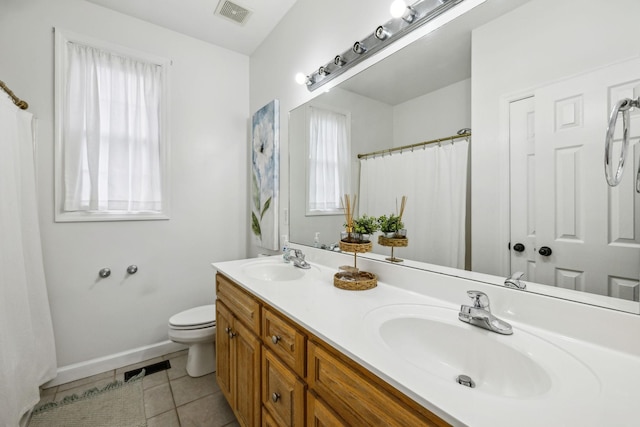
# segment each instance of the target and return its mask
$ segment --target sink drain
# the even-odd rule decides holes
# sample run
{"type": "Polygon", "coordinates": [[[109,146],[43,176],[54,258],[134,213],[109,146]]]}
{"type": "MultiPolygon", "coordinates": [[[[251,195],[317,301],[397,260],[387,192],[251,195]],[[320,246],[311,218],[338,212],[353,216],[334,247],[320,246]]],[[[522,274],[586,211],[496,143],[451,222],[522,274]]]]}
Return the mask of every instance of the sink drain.
{"type": "Polygon", "coordinates": [[[469,376],[462,374],[456,378],[456,382],[467,387],[474,388],[475,386],[475,382],[469,376]]]}

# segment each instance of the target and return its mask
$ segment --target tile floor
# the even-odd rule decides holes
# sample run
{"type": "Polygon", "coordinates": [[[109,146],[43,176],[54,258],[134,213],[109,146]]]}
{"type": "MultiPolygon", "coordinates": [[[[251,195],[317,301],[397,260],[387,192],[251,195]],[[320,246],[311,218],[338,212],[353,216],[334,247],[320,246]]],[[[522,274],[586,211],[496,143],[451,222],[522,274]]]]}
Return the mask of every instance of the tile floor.
{"type": "Polygon", "coordinates": [[[198,378],[189,377],[186,372],[187,351],[185,350],[135,364],[43,390],[41,396],[41,403],[58,400],[74,393],[81,393],[93,387],[100,388],[116,380],[123,380],[125,372],[164,360],[169,360],[171,365],[170,369],[151,374],[143,378],[145,409],[148,427],[234,427],[239,426],[233,413],[217,384],[214,373],[198,378]]]}

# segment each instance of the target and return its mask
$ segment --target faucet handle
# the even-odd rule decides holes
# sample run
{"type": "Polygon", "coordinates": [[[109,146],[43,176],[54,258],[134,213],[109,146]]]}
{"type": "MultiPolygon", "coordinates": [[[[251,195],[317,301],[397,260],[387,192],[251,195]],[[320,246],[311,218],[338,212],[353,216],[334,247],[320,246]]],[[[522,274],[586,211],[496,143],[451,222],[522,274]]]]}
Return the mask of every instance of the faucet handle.
{"type": "Polygon", "coordinates": [[[483,309],[489,311],[490,303],[488,296],[484,292],[473,290],[469,290],[471,291],[467,291],[467,295],[472,299],[473,303],[473,307],[476,308],[483,309]]]}
{"type": "Polygon", "coordinates": [[[522,278],[524,276],[524,272],[521,272],[520,271],[513,273],[510,277],[510,279],[514,280],[518,280],[522,278]]]}

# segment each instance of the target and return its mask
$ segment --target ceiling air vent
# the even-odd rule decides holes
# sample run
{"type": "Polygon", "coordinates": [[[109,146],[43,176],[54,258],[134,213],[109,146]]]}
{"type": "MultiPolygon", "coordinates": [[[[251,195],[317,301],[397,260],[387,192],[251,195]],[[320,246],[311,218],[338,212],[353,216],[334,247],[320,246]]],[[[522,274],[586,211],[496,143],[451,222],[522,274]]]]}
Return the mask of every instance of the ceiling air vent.
{"type": "Polygon", "coordinates": [[[228,0],[221,0],[216,10],[215,14],[221,16],[241,25],[245,23],[253,11],[251,11],[239,5],[228,0]]]}

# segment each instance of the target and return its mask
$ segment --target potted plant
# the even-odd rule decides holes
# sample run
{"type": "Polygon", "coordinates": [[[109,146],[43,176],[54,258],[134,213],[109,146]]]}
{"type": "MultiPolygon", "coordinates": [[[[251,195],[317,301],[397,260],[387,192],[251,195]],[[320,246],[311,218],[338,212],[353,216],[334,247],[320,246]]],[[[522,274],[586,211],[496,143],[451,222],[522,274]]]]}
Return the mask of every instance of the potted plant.
{"type": "Polygon", "coordinates": [[[394,214],[390,214],[389,216],[383,215],[378,218],[378,224],[381,231],[386,238],[405,237],[406,233],[403,222],[401,221],[401,217],[394,214]]]}
{"type": "Polygon", "coordinates": [[[376,232],[379,228],[377,218],[363,214],[361,217],[353,220],[353,230],[356,234],[360,236],[360,242],[368,242],[370,239],[370,235],[376,232]]]}

